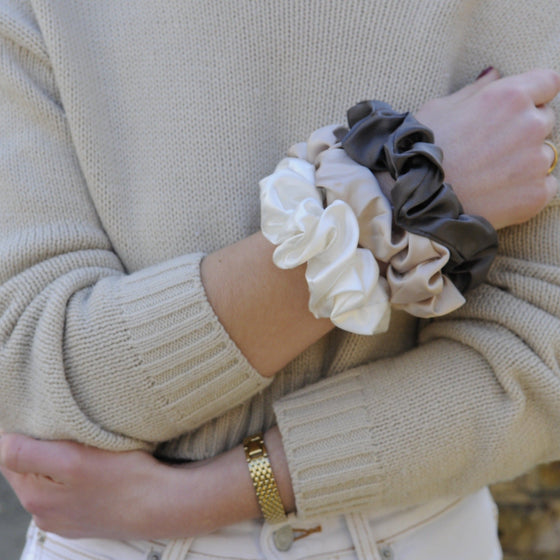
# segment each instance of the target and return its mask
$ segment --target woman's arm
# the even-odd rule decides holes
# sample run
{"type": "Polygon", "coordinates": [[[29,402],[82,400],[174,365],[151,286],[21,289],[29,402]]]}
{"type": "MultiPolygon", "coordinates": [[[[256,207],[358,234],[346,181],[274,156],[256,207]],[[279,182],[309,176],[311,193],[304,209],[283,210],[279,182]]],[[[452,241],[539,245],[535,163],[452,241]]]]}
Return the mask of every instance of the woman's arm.
{"type": "Polygon", "coordinates": [[[260,232],[246,239],[209,255],[203,260],[201,268],[202,278],[208,298],[225,329],[249,361],[263,376],[270,377],[319,338],[334,327],[328,319],[316,319],[308,309],[309,292],[305,278],[305,266],[289,270],[281,270],[273,264],[272,257],[274,247],[260,232]]]}
{"type": "Polygon", "coordinates": [[[65,74],[64,62],[49,52],[39,26],[19,3],[7,1],[0,6],[0,145],[0,197],[0,357],[2,405],[0,409],[0,427],[48,438],[70,438],[108,449],[152,448],[154,444],[190,431],[250,398],[270,383],[266,378],[332,327],[329,321],[314,319],[307,309],[307,291],[302,269],[281,272],[271,262],[272,247],[258,235],[206,257],[200,269],[201,254],[183,255],[131,273],[126,270],[98,214],[94,198],[74,145],[74,137],[84,133],[67,114],[62,98],[73,97],[56,80],[54,68],[65,74]]]}
{"type": "MultiPolygon", "coordinates": [[[[451,345],[447,343],[444,343],[443,350],[449,348],[450,354],[454,354],[455,352],[459,355],[460,354],[465,354],[465,361],[459,362],[465,367],[468,369],[470,367],[478,366],[482,363],[485,363],[484,360],[482,362],[474,358],[477,353],[473,351],[472,356],[470,351],[462,346],[456,345],[458,346],[451,345]],[[450,351],[453,350],[453,352],[450,351]]],[[[350,385],[344,385],[354,378],[358,379],[359,383],[355,385],[356,391],[357,396],[360,396],[360,389],[362,385],[362,381],[365,382],[370,377],[363,375],[359,374],[355,374],[352,372],[345,378],[341,379],[341,385],[337,386],[341,388],[346,386],[353,390],[354,385],[351,382],[350,385]]],[[[373,445],[372,447],[370,440],[363,440],[363,437],[360,441],[363,445],[364,441],[367,445],[367,452],[366,454],[370,455],[375,460],[379,461],[379,458],[382,454],[382,448],[378,445],[373,445]]],[[[439,377],[436,377],[436,380],[432,379],[431,375],[426,376],[430,379],[430,384],[426,388],[426,393],[424,393],[424,398],[431,396],[434,391],[428,391],[429,388],[432,387],[436,389],[443,386],[440,383],[438,386],[437,380],[439,383],[439,377]]],[[[153,412],[155,413],[157,419],[161,418],[161,410],[152,411],[153,405],[149,405],[145,410],[146,414],[144,415],[146,416],[145,421],[148,422],[149,420],[148,416],[153,412]]],[[[414,373],[414,369],[419,365],[415,365],[413,360],[403,360],[401,363],[403,368],[406,370],[408,368],[412,368],[412,372],[414,373]]],[[[372,411],[367,405],[366,407],[362,406],[361,409],[364,414],[361,419],[368,419],[372,411]]],[[[300,491],[303,486],[301,483],[301,479],[299,477],[299,473],[302,471],[298,467],[297,463],[294,464],[296,468],[291,470],[293,472],[297,472],[298,476],[298,480],[297,484],[300,491]]],[[[383,425],[382,418],[383,417],[379,416],[381,410],[386,410],[381,406],[376,413],[375,418],[379,420],[380,423],[378,427],[383,425]]],[[[300,425],[295,427],[302,427],[304,424],[300,415],[296,415],[294,418],[295,424],[300,423],[300,425]]],[[[389,405],[394,404],[392,403],[399,404],[406,404],[407,400],[403,395],[401,402],[397,399],[389,403],[389,405]]],[[[100,438],[98,439],[103,439],[103,443],[107,445],[107,434],[103,433],[101,435],[105,436],[105,440],[101,437],[99,432],[93,434],[94,436],[100,438]]],[[[85,429],[80,432],[81,434],[85,434],[91,437],[91,424],[88,424],[89,432],[85,429]]],[[[443,372],[447,368],[447,364],[443,363],[442,365],[441,363],[437,366],[441,369],[437,370],[443,372]]],[[[485,375],[489,375],[489,378],[492,379],[492,375],[491,368],[488,368],[484,370],[485,375]]],[[[324,393],[325,386],[323,385],[318,388],[319,393],[317,393],[319,396],[324,393]]],[[[166,429],[172,429],[174,426],[169,427],[167,424],[172,424],[172,422],[169,422],[169,419],[163,418],[163,422],[167,420],[166,429]]],[[[426,365],[429,375],[431,372],[432,364],[431,362],[426,365]]],[[[452,360],[447,363],[452,363],[453,366],[458,366],[459,363],[458,358],[456,363],[452,360]]],[[[56,409],[56,405],[60,404],[60,400],[54,400],[55,405],[52,409],[56,409]]],[[[115,443],[113,439],[113,441],[109,442],[112,446],[116,447],[117,443],[122,444],[122,442],[115,443]]],[[[300,413],[305,412],[302,407],[298,407],[298,412],[300,413]]],[[[37,404],[44,406],[46,405],[40,402],[39,398],[37,398],[37,404]]],[[[373,431],[369,429],[365,431],[367,436],[373,431]]],[[[441,396],[445,396],[445,393],[439,393],[439,391],[436,391],[436,395],[437,394],[441,396]]],[[[323,458],[319,455],[314,459],[317,461],[323,458]]],[[[304,463],[310,458],[307,456],[301,456],[305,459],[304,463]]],[[[22,399],[21,402],[16,404],[26,405],[26,404],[22,399]]],[[[176,428],[181,430],[184,429],[184,425],[183,424],[178,428],[176,428]]],[[[63,119],[60,120],[56,122],[62,127],[61,123],[63,119]]],[[[331,476],[330,480],[336,480],[336,472],[335,477],[331,476]]],[[[440,347],[438,345],[434,345],[434,350],[438,350],[436,349],[440,347]]],[[[298,449],[296,445],[290,446],[294,449],[298,449]]],[[[369,373],[377,371],[375,369],[371,369],[369,373]]],[[[379,391],[378,395],[383,395],[383,391],[379,391]]],[[[394,427],[398,427],[400,424],[396,422],[394,427]]],[[[290,431],[292,427],[287,427],[286,431],[290,431]]],[[[41,394],[42,399],[45,400],[45,395],[41,394]]],[[[66,429],[66,426],[61,426],[60,429],[66,429]]],[[[416,354],[411,354],[412,357],[419,356],[416,354]]],[[[305,507],[305,497],[302,503],[305,507]]],[[[395,449],[399,447],[396,443],[395,445],[395,449]]],[[[50,324],[47,320],[47,324],[52,325],[52,320],[50,324]]],[[[386,394],[393,395],[390,391],[386,394]]],[[[550,297],[555,296],[551,292],[550,297]]],[[[54,376],[50,379],[56,379],[56,376],[54,376]]],[[[380,384],[379,389],[384,388],[380,384]]],[[[398,391],[402,391],[402,387],[400,387],[398,391]]],[[[40,412],[45,412],[44,409],[41,409],[40,412]]],[[[298,441],[294,438],[292,438],[292,441],[298,441]]],[[[441,378],[445,381],[447,379],[444,377],[441,378]]],[[[46,134],[44,140],[49,136],[46,134]]],[[[105,358],[102,356],[98,356],[98,358],[105,358]]],[[[185,421],[182,417],[180,421],[185,421]]],[[[11,316],[7,315],[8,320],[11,316]]],[[[512,184],[515,184],[515,181],[512,181],[512,184]]],[[[64,202],[63,196],[61,202],[64,202]]],[[[309,510],[309,508],[301,508],[304,509],[309,510]]],[[[378,441],[377,444],[381,443],[381,441],[378,441]]],[[[88,278],[88,282],[92,282],[88,278]]],[[[66,300],[62,303],[66,304],[66,300]]],[[[497,340],[498,344],[501,340],[497,340]]],[[[395,398],[399,395],[395,394],[395,398]]],[[[373,402],[377,402],[374,398],[373,402]]],[[[380,404],[384,404],[382,400],[380,404]]],[[[359,426],[359,422],[355,425],[359,426]]],[[[22,371],[20,370],[12,370],[15,371],[22,371]]],[[[97,426],[94,422],[94,426],[97,427],[97,426]]],[[[156,428],[157,431],[161,428],[156,428]]],[[[365,497],[367,498],[372,493],[365,497]]],[[[314,435],[312,432],[311,434],[313,437],[314,435]]],[[[340,456],[345,458],[347,456],[340,456]]],[[[53,324],[58,325],[56,322],[53,324]]],[[[55,414],[56,410],[52,413],[55,414]]],[[[314,496],[310,493],[311,497],[314,496]]],[[[512,179],[516,179],[513,176],[512,179]]],[[[84,302],[85,300],[88,298],[84,298],[84,302]]],[[[39,304],[41,301],[39,298],[39,304]]],[[[215,308],[218,308],[217,304],[215,308]]],[[[117,324],[121,324],[118,321],[117,324]]],[[[549,342],[548,338],[546,342],[549,342]]],[[[500,344],[496,345],[500,347],[500,344]]],[[[49,363],[44,365],[50,365],[49,363]]],[[[297,396],[294,396],[295,400],[297,396]]],[[[325,407],[326,411],[328,407],[325,407]]],[[[52,412],[51,410],[46,412],[52,412]]],[[[401,414],[405,414],[402,411],[401,414]]],[[[445,434],[445,431],[441,432],[445,434]]],[[[307,464],[313,464],[313,462],[307,464]]],[[[305,463],[303,466],[306,467],[305,463]]],[[[546,157],[548,158],[550,154],[546,157]]],[[[384,376],[379,376],[382,378],[384,376]]],[[[52,393],[49,393],[49,397],[50,395],[52,393]]],[[[292,405],[293,403],[295,401],[292,401],[292,405]]],[[[303,418],[305,421],[305,416],[303,418]]],[[[309,469],[306,470],[309,472],[309,469]]],[[[515,332],[515,328],[514,330],[513,332],[515,332]]],[[[396,369],[400,369],[400,367],[396,369]]],[[[414,377],[411,379],[415,379],[414,377]]],[[[336,402],[333,404],[337,404],[336,402]]],[[[375,462],[371,464],[375,464],[375,462]]],[[[527,185],[524,186],[527,187],[527,185]]],[[[112,268],[111,271],[112,274],[112,268]]],[[[134,396],[137,397],[137,395],[134,396]]],[[[312,450],[312,448],[309,449],[312,450]]],[[[297,462],[297,456],[296,459],[297,462]]],[[[545,153],[547,152],[542,152],[545,153]]],[[[185,269],[180,269],[183,270],[185,269]]],[[[99,293],[101,292],[96,292],[99,293]]],[[[54,302],[57,303],[59,302],[54,302]]],[[[60,315],[59,318],[60,320],[60,315]]],[[[545,372],[546,374],[546,369],[545,372]]],[[[47,373],[49,372],[44,372],[47,373]]],[[[372,377],[374,376],[369,376],[372,377]]],[[[21,409],[24,410],[26,409],[21,409]]],[[[396,418],[399,419],[401,418],[396,418]]],[[[89,292],[88,293],[89,296],[89,292]]]]}
{"type": "MultiPolygon", "coordinates": [[[[401,356],[365,366],[285,398],[274,407],[285,447],[299,513],[312,516],[346,507],[404,507],[443,495],[461,495],[497,480],[511,479],[538,464],[559,458],[560,372],[558,363],[560,302],[560,200],[558,196],[531,222],[499,231],[500,250],[486,283],[468,295],[466,305],[453,314],[424,324],[419,337],[420,347],[401,356]],[[347,416],[344,404],[362,402],[347,416]],[[330,439],[322,436],[331,431],[330,439]]],[[[557,3],[541,1],[530,6],[500,1],[478,5],[456,67],[473,71],[488,59],[508,75],[533,67],[556,66],[560,55],[557,38],[560,7],[557,3]]],[[[524,169],[494,168],[504,179],[501,200],[507,204],[516,196],[508,190],[508,183],[535,166],[525,163],[524,169]]],[[[523,102],[518,92],[508,91],[496,100],[495,115],[499,115],[509,102],[523,102]]],[[[536,144],[532,147],[551,159],[548,147],[536,144]]],[[[560,107],[558,97],[548,105],[557,115],[560,107]]],[[[560,138],[557,126],[549,136],[557,145],[560,138]]],[[[516,166],[518,154],[511,150],[509,165],[516,166]]],[[[506,136],[499,143],[507,148],[511,139],[506,136]]],[[[478,174],[478,167],[473,164],[467,174],[478,174]]],[[[482,153],[489,147],[480,144],[482,153]]]]}
{"type": "MultiPolygon", "coordinates": [[[[210,460],[173,467],[158,462],[149,453],[138,451],[114,453],[70,442],[47,442],[18,435],[4,435],[0,440],[0,469],[12,485],[25,508],[32,513],[35,521],[41,529],[72,538],[94,537],[119,539],[174,538],[201,535],[240,521],[260,517],[260,512],[242,447],[238,446],[210,460]]],[[[275,466],[276,479],[286,510],[293,511],[294,505],[278,429],[272,429],[264,436],[268,451],[275,466]]]]}
{"type": "MultiPolygon", "coordinates": [[[[524,222],[536,215],[557,194],[557,178],[547,173],[554,155],[550,147],[544,144],[545,138],[551,133],[555,119],[553,110],[545,105],[556,96],[560,88],[560,77],[552,71],[539,70],[503,79],[493,69],[477,81],[449,96],[428,102],[416,114],[418,120],[435,130],[436,144],[444,148],[444,168],[447,181],[452,184],[467,213],[483,216],[497,229],[524,222]]],[[[290,271],[280,271],[272,263],[272,247],[259,233],[252,237],[209,256],[202,263],[202,277],[210,302],[227,331],[256,369],[266,376],[273,374],[332,326],[327,320],[317,322],[307,310],[308,293],[303,267],[290,271]]]]}
{"type": "MultiPolygon", "coordinates": [[[[489,284],[473,293],[460,321],[443,318],[424,330],[422,346],[402,356],[367,365],[284,397],[275,407],[281,432],[274,427],[265,436],[284,505],[289,512],[295,508],[295,493],[299,514],[311,516],[369,506],[404,507],[438,495],[461,494],[494,480],[515,475],[538,461],[560,456],[550,426],[557,426],[559,386],[554,358],[546,352],[558,345],[560,311],[549,303],[560,300],[559,264],[523,264],[512,277],[512,261],[500,256],[489,284]],[[543,290],[540,301],[528,302],[527,283],[534,274],[540,275],[543,290]],[[547,322],[548,328],[536,341],[530,317],[547,322]],[[527,452],[519,453],[520,440],[527,452]]],[[[71,536],[189,536],[260,515],[242,449],[238,447],[210,461],[189,466],[186,470],[167,468],[146,455],[116,455],[67,443],[48,444],[18,437],[4,437],[0,445],[4,471],[23,502],[43,528],[71,536]],[[132,456],[134,460],[130,467],[154,492],[138,498],[136,476],[120,479],[132,456]],[[109,499],[115,500],[114,512],[118,519],[107,518],[96,505],[109,499]],[[91,496],[91,506],[79,515],[67,515],[83,504],[83,495],[91,496]],[[47,461],[48,469],[41,467],[43,453],[56,455],[64,460],[47,461]],[[135,515],[121,516],[119,504],[131,504],[135,515]],[[110,482],[91,473],[118,473],[110,482]],[[174,495],[170,509],[168,495],[174,495]]],[[[490,75],[475,87],[489,99],[503,100],[503,86],[507,90],[513,83],[490,75]],[[490,83],[495,85],[491,97],[483,91],[490,83]]],[[[531,144],[523,134],[525,148],[538,154],[540,166],[538,181],[548,189],[557,183],[546,178],[550,154],[540,152],[538,135],[531,144]]],[[[529,73],[531,88],[539,79],[552,96],[560,86],[555,73],[529,73]]],[[[557,204],[551,204],[534,223],[558,229],[557,204]]],[[[547,112],[535,112],[532,98],[526,99],[529,129],[547,112]]],[[[541,135],[549,132],[551,121],[541,127],[541,135]]],[[[541,262],[544,256],[535,250],[533,258],[541,262]]],[[[492,130],[499,133],[502,128],[490,122],[492,130]]]]}
{"type": "MultiPolygon", "coordinates": [[[[3,203],[0,209],[0,370],[0,389],[5,398],[0,413],[0,426],[43,437],[70,438],[111,449],[145,448],[188,432],[244,402],[267,385],[269,376],[332,327],[328,321],[317,321],[307,311],[307,295],[302,269],[288,272],[274,268],[270,259],[272,248],[257,235],[205,258],[200,271],[201,254],[186,254],[131,273],[127,272],[97,212],[95,200],[74,145],[74,138],[82,133],[66,113],[63,99],[74,99],[68,91],[61,92],[53,67],[60,65],[58,76],[68,74],[62,60],[52,59],[39,26],[24,9],[7,1],[0,8],[1,73],[0,118],[1,122],[0,191],[3,203]]],[[[511,182],[510,191],[531,192],[540,208],[550,194],[550,187],[511,182]]],[[[527,216],[539,209],[528,206],[527,216]]]]}

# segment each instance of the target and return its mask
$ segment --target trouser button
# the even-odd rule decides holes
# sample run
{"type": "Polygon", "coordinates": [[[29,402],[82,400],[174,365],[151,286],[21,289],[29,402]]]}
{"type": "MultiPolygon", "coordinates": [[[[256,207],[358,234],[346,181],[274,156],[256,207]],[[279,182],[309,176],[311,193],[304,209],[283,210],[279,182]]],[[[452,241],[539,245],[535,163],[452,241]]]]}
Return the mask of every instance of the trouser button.
{"type": "Polygon", "coordinates": [[[282,551],[286,551],[290,549],[294,540],[294,536],[292,528],[289,524],[287,524],[274,531],[273,536],[273,540],[277,550],[282,551]]]}

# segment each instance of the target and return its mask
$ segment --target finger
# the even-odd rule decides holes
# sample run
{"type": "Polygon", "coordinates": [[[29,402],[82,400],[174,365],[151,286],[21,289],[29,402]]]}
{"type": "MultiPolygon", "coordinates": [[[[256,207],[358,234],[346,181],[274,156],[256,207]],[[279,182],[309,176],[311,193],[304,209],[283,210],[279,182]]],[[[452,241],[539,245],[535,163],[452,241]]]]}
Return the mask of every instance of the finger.
{"type": "Polygon", "coordinates": [[[29,502],[29,497],[37,498],[41,492],[45,489],[45,485],[48,485],[49,489],[61,487],[60,485],[50,479],[40,475],[26,474],[22,474],[14,472],[5,468],[0,468],[0,471],[9,484],[16,495],[26,510],[30,511],[29,502]]]}
{"type": "Polygon", "coordinates": [[[71,442],[59,442],[38,440],[18,434],[3,435],[0,441],[0,463],[4,468],[19,474],[31,473],[59,479],[61,473],[65,472],[70,457],[73,453],[71,442]]]}
{"type": "Polygon", "coordinates": [[[14,486],[14,482],[16,479],[16,477],[20,477],[23,476],[10,470],[2,466],[0,466],[0,472],[3,476],[9,483],[13,488],[14,486]]]}
{"type": "Polygon", "coordinates": [[[491,66],[481,72],[479,75],[471,85],[479,89],[492,82],[500,78],[500,74],[498,70],[491,66]]]}
{"type": "Polygon", "coordinates": [[[554,110],[550,106],[545,105],[537,107],[537,111],[540,119],[543,124],[544,136],[546,137],[551,134],[555,124],[556,119],[556,115],[554,110]]]}
{"type": "Polygon", "coordinates": [[[560,75],[553,70],[543,69],[538,69],[503,79],[512,82],[515,86],[519,87],[529,95],[536,106],[543,105],[551,101],[560,91],[560,75]]]}

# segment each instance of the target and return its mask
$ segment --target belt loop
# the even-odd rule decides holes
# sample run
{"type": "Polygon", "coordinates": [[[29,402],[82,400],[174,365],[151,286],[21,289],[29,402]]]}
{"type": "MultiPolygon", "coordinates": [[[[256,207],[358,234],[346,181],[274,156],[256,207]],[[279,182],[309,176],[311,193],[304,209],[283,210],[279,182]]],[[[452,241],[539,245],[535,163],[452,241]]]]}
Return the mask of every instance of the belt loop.
{"type": "Polygon", "coordinates": [[[193,541],[193,538],[188,538],[186,539],[176,539],[169,542],[165,549],[161,560],[185,560],[191,545],[193,541]]]}
{"type": "Polygon", "coordinates": [[[379,554],[377,546],[367,516],[361,513],[353,513],[345,515],[346,523],[353,543],[355,548],[358,560],[382,560],[379,554]]]}

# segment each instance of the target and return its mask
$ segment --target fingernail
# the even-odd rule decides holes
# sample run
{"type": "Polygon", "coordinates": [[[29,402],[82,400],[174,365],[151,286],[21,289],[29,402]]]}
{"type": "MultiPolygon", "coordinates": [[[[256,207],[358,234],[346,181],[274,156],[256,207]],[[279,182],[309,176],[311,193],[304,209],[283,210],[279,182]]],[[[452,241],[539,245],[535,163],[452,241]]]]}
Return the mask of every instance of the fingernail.
{"type": "Polygon", "coordinates": [[[494,67],[492,66],[490,66],[486,68],[477,76],[476,80],[480,79],[491,71],[492,71],[494,67]]]}

